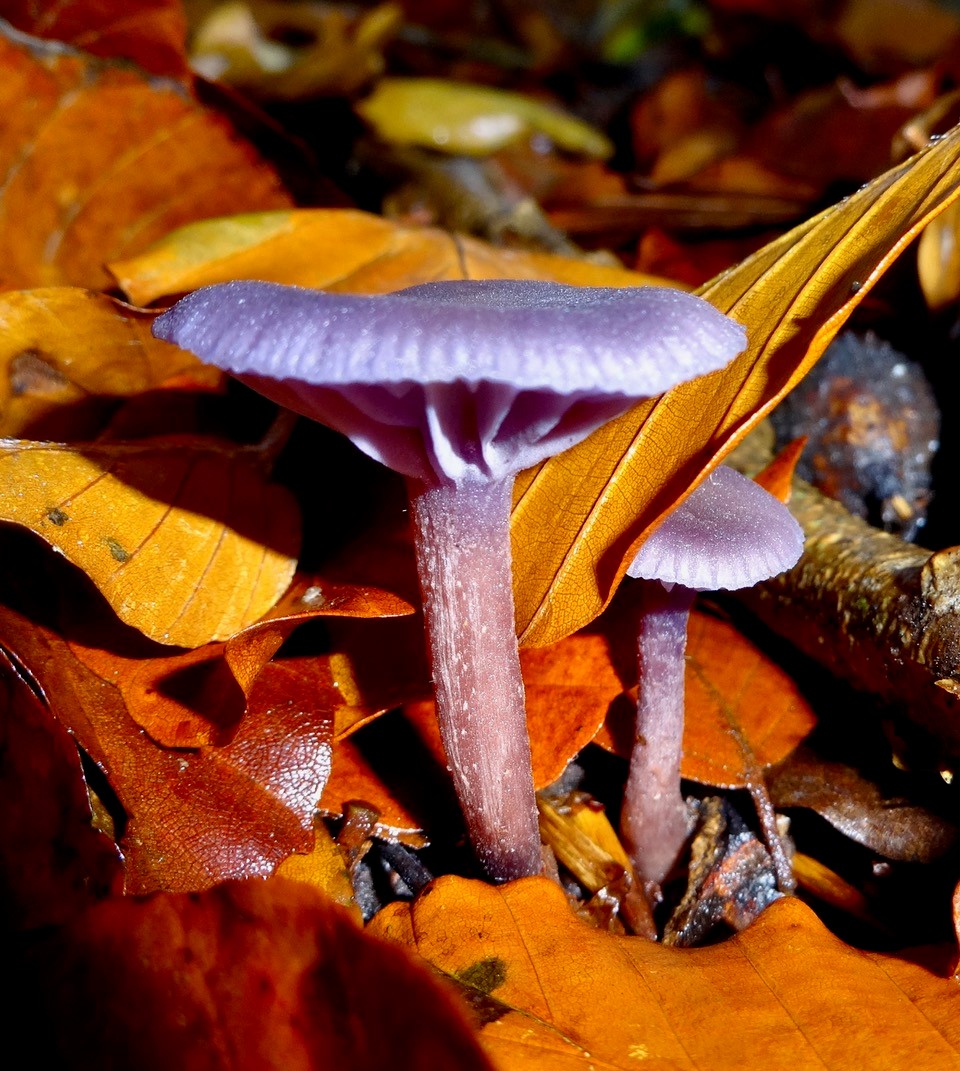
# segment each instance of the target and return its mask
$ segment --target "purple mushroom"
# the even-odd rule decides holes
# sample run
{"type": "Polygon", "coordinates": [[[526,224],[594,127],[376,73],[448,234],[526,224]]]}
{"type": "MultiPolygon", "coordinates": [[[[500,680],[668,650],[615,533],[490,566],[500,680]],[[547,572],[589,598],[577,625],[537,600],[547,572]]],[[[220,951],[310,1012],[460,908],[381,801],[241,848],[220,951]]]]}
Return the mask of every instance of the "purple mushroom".
{"type": "Polygon", "coordinates": [[[791,567],[803,551],[803,531],[788,509],[759,485],[723,465],[712,472],[681,505],[671,512],[643,545],[626,573],[642,580],[638,629],[639,694],[636,729],[621,817],[621,831],[640,879],[657,889],[678,860],[694,821],[681,793],[680,772],[684,718],[684,658],[689,614],[696,591],[745,588],[791,567]]]}
{"type": "Polygon", "coordinates": [[[514,620],[509,524],[515,473],[575,444],[640,398],[656,395],[683,381],[723,367],[745,346],[743,329],[702,300],[667,288],[581,288],[537,281],[486,280],[430,283],[383,296],[349,296],[255,282],[236,282],[198,290],[156,320],[154,333],[229,371],[271,399],[348,435],[361,450],[407,477],[430,657],[443,742],[474,850],[488,875],[499,881],[541,872],[542,860],[514,620]]]}

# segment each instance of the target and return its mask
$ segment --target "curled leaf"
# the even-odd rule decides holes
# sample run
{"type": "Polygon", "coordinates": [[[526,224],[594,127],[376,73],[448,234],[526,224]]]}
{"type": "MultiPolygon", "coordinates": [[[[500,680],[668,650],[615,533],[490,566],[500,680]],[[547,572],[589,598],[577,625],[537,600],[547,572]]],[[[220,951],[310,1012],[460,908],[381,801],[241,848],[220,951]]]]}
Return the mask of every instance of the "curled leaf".
{"type": "Polygon", "coordinates": [[[956,129],[906,163],[885,173],[850,197],[768,245],[700,290],[701,294],[748,329],[749,349],[723,370],[673,389],[662,397],[640,404],[569,451],[518,477],[513,514],[514,568],[518,630],[527,644],[547,644],[583,626],[602,610],[645,537],[802,376],[814,363],[859,302],[913,236],[960,194],[960,129],[956,129]]]}

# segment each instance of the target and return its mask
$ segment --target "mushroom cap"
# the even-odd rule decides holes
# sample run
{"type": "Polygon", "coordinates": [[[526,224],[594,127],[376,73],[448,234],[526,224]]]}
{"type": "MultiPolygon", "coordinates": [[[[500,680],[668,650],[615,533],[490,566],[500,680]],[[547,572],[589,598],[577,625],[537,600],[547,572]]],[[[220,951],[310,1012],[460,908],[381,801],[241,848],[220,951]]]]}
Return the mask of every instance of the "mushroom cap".
{"type": "Polygon", "coordinates": [[[746,587],[776,575],[795,564],[803,551],[804,537],[799,523],[781,502],[753,481],[726,466],[720,466],[711,472],[686,500],[673,510],[642,546],[627,572],[630,577],[661,580],[665,584],[677,584],[696,590],[736,589],[746,587]]]}
{"type": "Polygon", "coordinates": [[[679,383],[723,367],[745,347],[745,330],[702,299],[668,288],[583,288],[541,281],[481,280],[430,283],[379,296],[345,295],[243,280],[197,290],[155,321],[153,333],[234,374],[278,402],[348,434],[361,449],[398,471],[428,481],[499,477],[516,472],[570,446],[641,398],[657,395],[679,383]]]}

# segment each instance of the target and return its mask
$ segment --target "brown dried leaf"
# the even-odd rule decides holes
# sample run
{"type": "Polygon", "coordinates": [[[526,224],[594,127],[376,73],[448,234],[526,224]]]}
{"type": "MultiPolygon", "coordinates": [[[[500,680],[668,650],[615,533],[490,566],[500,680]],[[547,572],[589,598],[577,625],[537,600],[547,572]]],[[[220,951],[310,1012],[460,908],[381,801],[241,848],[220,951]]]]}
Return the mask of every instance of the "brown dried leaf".
{"type": "Polygon", "coordinates": [[[957,842],[958,832],[955,825],[923,806],[902,797],[891,797],[882,791],[880,786],[845,764],[822,759],[802,747],[768,772],[767,781],[772,801],[778,808],[805,807],[814,810],[844,835],[886,858],[910,862],[929,862],[943,855],[957,842]]]}
{"type": "MultiPolygon", "coordinates": [[[[159,748],[131,718],[118,687],[83,665],[59,633],[6,607],[0,609],[0,641],[31,669],[53,713],[104,773],[126,816],[120,845],[126,862],[126,891],[135,893],[164,889],[189,892],[228,878],[270,874],[286,855],[313,847],[315,807],[328,774],[337,693],[317,690],[304,702],[305,688],[292,700],[295,686],[313,672],[311,660],[287,660],[267,666],[252,689],[247,712],[228,746],[184,750],[159,748]]],[[[43,564],[40,548],[21,546],[16,551],[22,574],[8,578],[6,602],[57,617],[61,600],[68,591],[77,597],[66,569],[43,564]]]]}

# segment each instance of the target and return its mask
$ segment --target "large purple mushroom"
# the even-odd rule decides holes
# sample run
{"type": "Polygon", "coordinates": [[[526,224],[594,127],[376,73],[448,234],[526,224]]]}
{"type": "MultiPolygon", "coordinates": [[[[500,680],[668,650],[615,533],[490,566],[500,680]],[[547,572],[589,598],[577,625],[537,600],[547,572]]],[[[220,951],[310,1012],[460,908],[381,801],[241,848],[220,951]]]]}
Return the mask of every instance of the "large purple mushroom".
{"type": "Polygon", "coordinates": [[[348,296],[254,282],[236,282],[206,288],[189,295],[155,322],[154,332],[235,375],[277,402],[344,433],[363,451],[407,477],[427,634],[442,738],[474,850],[488,875],[499,881],[542,872],[542,860],[514,620],[509,527],[512,487],[516,473],[574,445],[634,402],[726,365],[745,345],[744,330],[700,298],[664,288],[581,288],[537,281],[485,280],[426,284],[379,297],[348,296]]]}
{"type": "Polygon", "coordinates": [[[786,507],[757,484],[729,468],[720,465],[668,516],[643,545],[626,572],[641,581],[638,629],[639,690],[636,729],[621,817],[622,833],[638,875],[655,892],[676,863],[691,829],[693,819],[681,792],[685,651],[689,613],[697,590],[742,589],[779,573],[795,564],[803,550],[803,530],[786,507]]]}

